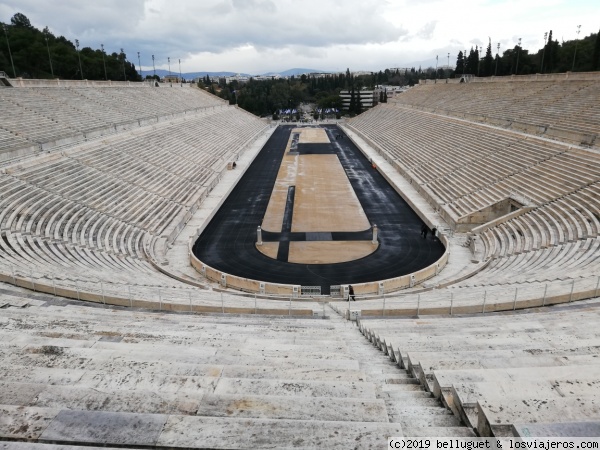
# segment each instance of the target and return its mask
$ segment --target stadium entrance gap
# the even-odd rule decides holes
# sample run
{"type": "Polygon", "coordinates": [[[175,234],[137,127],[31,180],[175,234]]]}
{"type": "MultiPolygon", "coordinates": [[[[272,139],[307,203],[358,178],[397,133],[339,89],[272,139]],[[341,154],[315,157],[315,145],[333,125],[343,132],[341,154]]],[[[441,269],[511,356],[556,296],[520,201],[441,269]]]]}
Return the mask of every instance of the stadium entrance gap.
{"type": "Polygon", "coordinates": [[[226,201],[193,246],[194,255],[204,263],[216,269],[236,276],[268,282],[321,287],[321,294],[329,294],[331,285],[371,282],[408,274],[432,264],[442,256],[444,248],[438,240],[422,239],[420,235],[422,221],[337,126],[305,127],[279,126],[226,201]],[[372,243],[372,224],[378,226],[378,240],[372,243]],[[262,245],[257,245],[257,226],[262,228],[262,245]]]}

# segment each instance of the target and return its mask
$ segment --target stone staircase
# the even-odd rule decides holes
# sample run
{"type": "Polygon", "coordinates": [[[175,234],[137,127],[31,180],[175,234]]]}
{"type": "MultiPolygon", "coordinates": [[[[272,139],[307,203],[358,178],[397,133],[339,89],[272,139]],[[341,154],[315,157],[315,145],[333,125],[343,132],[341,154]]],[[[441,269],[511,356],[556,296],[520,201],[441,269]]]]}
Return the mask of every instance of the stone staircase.
{"type": "Polygon", "coordinates": [[[343,330],[343,340],[351,349],[352,356],[359,362],[360,369],[365,373],[367,380],[376,384],[376,397],[384,401],[386,408],[389,422],[401,424],[404,436],[411,437],[429,436],[452,437],[471,437],[475,436],[472,430],[462,425],[460,420],[456,417],[428,392],[421,385],[418,379],[410,376],[406,370],[402,369],[379,350],[360,333],[355,323],[344,320],[337,314],[332,314],[331,321],[343,330]]]}

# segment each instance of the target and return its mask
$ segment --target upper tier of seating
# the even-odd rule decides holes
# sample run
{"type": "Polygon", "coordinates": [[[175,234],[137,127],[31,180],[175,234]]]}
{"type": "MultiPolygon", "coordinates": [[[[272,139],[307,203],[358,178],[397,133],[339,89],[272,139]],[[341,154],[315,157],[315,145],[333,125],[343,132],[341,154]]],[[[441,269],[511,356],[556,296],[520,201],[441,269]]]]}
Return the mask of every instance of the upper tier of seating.
{"type": "Polygon", "coordinates": [[[600,179],[600,153],[535,138],[522,134],[407,108],[403,106],[390,104],[380,106],[352,120],[350,125],[377,146],[411,179],[420,185],[436,204],[443,207],[456,223],[466,216],[506,198],[512,194],[526,198],[538,205],[548,202],[575,191],[600,179]]]}
{"type": "Polygon", "coordinates": [[[600,148],[600,112],[597,107],[600,102],[600,78],[595,74],[589,74],[585,77],[579,77],[575,74],[559,80],[533,77],[502,78],[487,82],[453,83],[422,84],[394,98],[392,102],[461,117],[467,117],[472,120],[490,121],[525,131],[575,143],[593,145],[600,148]]]}
{"type": "Polygon", "coordinates": [[[162,118],[211,107],[224,106],[225,102],[217,97],[206,94],[188,85],[181,86],[155,88],[140,84],[140,87],[48,87],[2,88],[0,98],[0,162],[50,148],[65,143],[87,140],[92,137],[113,134],[124,128],[138,127],[142,124],[156,122],[162,118]]]}

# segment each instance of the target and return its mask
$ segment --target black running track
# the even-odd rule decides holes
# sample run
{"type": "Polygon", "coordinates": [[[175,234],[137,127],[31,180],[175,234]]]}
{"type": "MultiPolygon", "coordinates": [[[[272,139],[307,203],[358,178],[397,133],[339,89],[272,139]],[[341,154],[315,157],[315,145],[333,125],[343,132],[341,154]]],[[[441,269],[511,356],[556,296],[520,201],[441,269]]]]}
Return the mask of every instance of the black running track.
{"type": "MultiPolygon", "coordinates": [[[[336,153],[371,224],[376,223],[379,229],[379,248],[370,255],[355,261],[332,264],[296,264],[275,260],[261,254],[255,247],[257,228],[262,222],[291,131],[292,126],[280,126],[273,134],[218,212],[193,246],[194,255],[209,266],[229,274],[261,281],[308,286],[321,286],[321,294],[329,294],[331,285],[350,284],[382,280],[412,273],[433,263],[442,256],[445,247],[437,240],[423,239],[420,234],[423,222],[404,200],[396,192],[336,125],[325,126],[332,144],[298,144],[298,152],[302,154],[317,153],[336,153]]],[[[277,240],[283,243],[277,258],[286,260],[289,240],[306,240],[306,233],[291,233],[285,225],[282,233],[263,233],[263,241],[277,240]]],[[[358,233],[332,233],[328,240],[371,240],[371,230],[358,233]]],[[[318,236],[313,233],[309,240],[319,240],[318,236]]],[[[293,198],[293,189],[288,198],[293,198]]],[[[317,233],[322,236],[328,233],[317,233]]]]}

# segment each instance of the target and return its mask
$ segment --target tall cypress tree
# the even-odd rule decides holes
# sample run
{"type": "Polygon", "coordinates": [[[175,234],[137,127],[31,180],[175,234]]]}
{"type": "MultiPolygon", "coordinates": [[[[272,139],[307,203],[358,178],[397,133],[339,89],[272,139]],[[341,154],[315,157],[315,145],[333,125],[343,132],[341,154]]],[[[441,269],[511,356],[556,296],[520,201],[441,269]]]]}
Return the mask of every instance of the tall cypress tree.
{"type": "Polygon", "coordinates": [[[352,86],[350,94],[350,100],[349,109],[348,109],[350,113],[354,113],[356,108],[356,102],[355,91],[354,86],[352,86]]]}
{"type": "Polygon", "coordinates": [[[356,99],[356,109],[355,111],[357,115],[362,113],[362,109],[363,109],[361,97],[360,89],[357,90],[356,99]]]}
{"type": "Polygon", "coordinates": [[[600,69],[600,29],[597,34],[596,37],[593,53],[591,69],[594,71],[600,69]]]}
{"type": "Polygon", "coordinates": [[[484,60],[484,65],[483,76],[489,76],[493,75],[494,67],[494,59],[492,55],[491,43],[491,39],[490,37],[484,60]]]}
{"type": "Polygon", "coordinates": [[[467,58],[466,63],[466,73],[473,74],[477,74],[478,56],[478,50],[474,50],[472,47],[467,58]]]}
{"type": "Polygon", "coordinates": [[[456,70],[455,72],[460,75],[464,72],[465,66],[465,59],[462,51],[459,51],[456,62],[456,70]]]}
{"type": "Polygon", "coordinates": [[[552,30],[549,31],[548,40],[545,49],[546,53],[545,70],[545,72],[551,72],[554,66],[555,61],[553,47],[552,30]]]}

